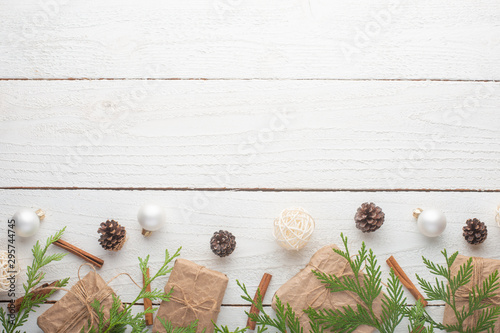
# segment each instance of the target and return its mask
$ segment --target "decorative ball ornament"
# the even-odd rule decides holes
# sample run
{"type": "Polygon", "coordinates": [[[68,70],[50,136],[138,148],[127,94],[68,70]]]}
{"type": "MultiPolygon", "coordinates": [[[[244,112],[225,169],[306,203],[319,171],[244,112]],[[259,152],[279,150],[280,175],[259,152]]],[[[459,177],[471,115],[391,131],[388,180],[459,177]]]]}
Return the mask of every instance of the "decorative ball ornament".
{"type": "Polygon", "coordinates": [[[436,237],[440,235],[446,228],[447,222],[445,215],[440,211],[436,209],[431,209],[423,210],[418,208],[413,211],[413,215],[417,221],[417,225],[420,232],[424,235],[428,237],[436,237]]]}
{"type": "Polygon", "coordinates": [[[496,220],[498,226],[500,226],[500,205],[499,205],[496,210],[495,220],[496,220]]]}
{"type": "Polygon", "coordinates": [[[19,210],[14,214],[12,218],[15,222],[14,230],[17,236],[24,237],[30,237],[34,235],[39,229],[41,220],[43,220],[46,214],[39,208],[36,212],[30,209],[24,208],[19,210]]]}
{"type": "Polygon", "coordinates": [[[280,246],[288,250],[300,250],[307,244],[315,228],[315,223],[313,218],[302,208],[291,208],[289,209],[285,209],[281,212],[279,217],[274,222],[274,226],[273,235],[280,246]]]}
{"type": "Polygon", "coordinates": [[[165,212],[162,207],[154,204],[146,204],[140,208],[137,217],[138,221],[142,228],[142,233],[145,237],[149,237],[152,233],[154,231],[158,230],[165,224],[166,218],[165,212]]]}
{"type": "Polygon", "coordinates": [[[20,268],[17,264],[17,260],[10,255],[10,258],[7,251],[0,251],[0,292],[9,290],[12,282],[11,278],[19,274],[20,272],[20,268]]]}

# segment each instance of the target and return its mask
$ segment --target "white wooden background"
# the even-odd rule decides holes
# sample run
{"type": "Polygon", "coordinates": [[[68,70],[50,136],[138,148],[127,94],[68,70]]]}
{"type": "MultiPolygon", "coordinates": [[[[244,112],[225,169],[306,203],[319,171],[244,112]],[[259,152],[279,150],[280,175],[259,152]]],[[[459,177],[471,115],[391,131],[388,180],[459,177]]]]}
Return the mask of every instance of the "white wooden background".
{"type": "MultiPolygon", "coordinates": [[[[172,251],[182,245],[182,257],[228,274],[230,281],[218,322],[233,328],[247,323],[235,279],[240,279],[254,292],[264,271],[274,275],[265,303],[270,304],[273,292],[306,264],[312,254],[324,245],[340,242],[340,231],[347,235],[354,250],[364,241],[375,250],[387,277],[386,258],[393,254],[411,277],[416,273],[429,277],[421,262],[422,255],[441,262],[440,249],[500,259],[500,230],[494,222],[494,210],[500,202],[500,3],[496,0],[455,1],[451,0],[386,0],[366,1],[288,0],[130,1],[0,0],[0,176],[1,248],[6,246],[6,222],[19,207],[43,208],[48,214],[36,238],[16,240],[21,265],[29,265],[31,245],[67,225],[64,239],[106,260],[99,272],[106,280],[123,271],[140,280],[136,257],[152,254],[152,271],[159,267],[165,247],[172,251]],[[276,245],[271,234],[272,221],[284,207],[304,206],[317,221],[316,231],[307,247],[298,253],[287,252],[276,245]],[[429,240],[418,233],[410,212],[417,207],[443,209],[450,222],[442,237],[429,240]],[[122,251],[108,254],[97,244],[99,222],[113,218],[126,226],[130,238],[122,251]],[[147,201],[164,205],[169,217],[166,227],[149,238],[143,238],[136,217],[138,208],[147,201]],[[354,227],[353,216],[358,206],[364,201],[374,201],[386,211],[386,223],[375,234],[364,235],[354,227]],[[211,253],[208,242],[212,232],[224,228],[236,234],[237,250],[229,257],[220,259],[211,253]],[[489,235],[483,246],[468,246],[461,236],[461,225],[474,216],[487,223],[489,235]]],[[[62,262],[47,267],[47,281],[69,276],[73,285],[81,260],[69,254],[62,262]]],[[[131,301],[136,292],[124,277],[112,284],[124,301],[131,301]]],[[[443,315],[443,304],[435,303],[428,307],[438,320],[443,315]]],[[[39,332],[34,313],[25,328],[29,332],[39,332]]],[[[4,307],[9,297],[0,293],[0,301],[4,307]]],[[[156,281],[156,287],[163,287],[167,279],[156,281]]]]}

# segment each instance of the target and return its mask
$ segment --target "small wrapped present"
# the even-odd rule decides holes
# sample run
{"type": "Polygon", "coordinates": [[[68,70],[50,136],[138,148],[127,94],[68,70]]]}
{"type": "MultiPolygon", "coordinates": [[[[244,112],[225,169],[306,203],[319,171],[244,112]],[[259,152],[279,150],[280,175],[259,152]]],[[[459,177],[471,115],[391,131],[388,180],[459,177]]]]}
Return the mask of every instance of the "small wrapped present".
{"type": "Polygon", "coordinates": [[[165,288],[165,292],[169,292],[173,288],[169,302],[163,301],[160,306],[153,327],[153,332],[165,333],[166,331],[160,322],[159,317],[167,321],[171,321],[174,327],[184,327],[188,325],[193,321],[198,320],[198,324],[197,333],[206,328],[206,333],[212,333],[214,329],[212,322],[216,322],[227,285],[228,279],[225,274],[211,270],[184,259],[177,259],[171,274],[165,288]]]}
{"type": "MultiPolygon", "coordinates": [[[[472,263],[473,269],[471,280],[468,284],[459,288],[455,294],[455,298],[457,309],[461,310],[464,305],[465,305],[467,309],[469,294],[476,285],[482,285],[483,281],[487,279],[490,274],[497,270],[500,270],[500,260],[477,257],[473,257],[472,263]]],[[[451,276],[456,276],[460,268],[460,266],[466,263],[470,257],[458,255],[450,269],[451,272],[451,276]]],[[[454,311],[447,305],[445,307],[443,324],[447,325],[451,325],[457,322],[454,311]]],[[[474,314],[466,319],[464,323],[466,327],[476,322],[482,310],[474,311],[474,314]]],[[[494,305],[500,305],[500,295],[496,293],[496,295],[485,300],[485,302],[494,305]]],[[[500,333],[500,323],[496,323],[494,330],[495,333],[500,333]]]]}
{"type": "MultiPolygon", "coordinates": [[[[346,259],[334,252],[333,248],[338,249],[337,245],[329,245],[322,248],[315,253],[306,267],[278,289],[273,298],[272,306],[276,310],[276,297],[277,295],[283,304],[289,303],[292,308],[298,317],[305,333],[310,331],[309,317],[302,311],[310,307],[316,309],[342,309],[343,306],[350,306],[354,308],[360,301],[357,295],[347,291],[334,293],[327,289],[313,273],[312,270],[334,275],[340,277],[348,275],[354,275],[346,259]]],[[[374,302],[373,307],[375,314],[381,314],[382,310],[381,295],[374,302]]],[[[369,333],[374,331],[373,327],[364,325],[359,327],[353,332],[364,333],[369,333]]]]}
{"type": "Polygon", "coordinates": [[[91,305],[94,300],[98,300],[104,308],[104,315],[106,320],[109,319],[109,312],[112,306],[114,292],[102,278],[95,271],[91,271],[82,279],[75,284],[60,300],[38,317],[37,324],[44,333],[80,333],[83,327],[87,332],[89,319],[94,325],[98,325],[98,317],[91,305]]]}

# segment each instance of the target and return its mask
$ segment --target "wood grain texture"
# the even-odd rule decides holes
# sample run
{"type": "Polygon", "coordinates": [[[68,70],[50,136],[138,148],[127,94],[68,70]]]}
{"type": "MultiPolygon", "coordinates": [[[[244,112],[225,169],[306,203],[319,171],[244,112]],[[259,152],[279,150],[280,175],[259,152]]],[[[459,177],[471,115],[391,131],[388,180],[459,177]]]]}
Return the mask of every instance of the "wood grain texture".
{"type": "Polygon", "coordinates": [[[105,1],[27,0],[23,1],[7,0],[0,3],[0,77],[8,78],[301,78],[372,79],[464,79],[469,80],[500,79],[500,3],[496,0],[481,0],[470,2],[420,0],[416,1],[384,0],[366,1],[285,0],[269,1],[214,0],[174,1],[151,0],[145,1],[105,1]]]}
{"type": "Polygon", "coordinates": [[[499,129],[500,83],[436,82],[244,81],[128,81],[0,81],[0,187],[106,187],[332,189],[452,189],[499,190],[498,166],[500,162],[499,129]]]}
{"type": "MultiPolygon", "coordinates": [[[[347,234],[352,251],[359,248],[364,240],[376,253],[383,268],[383,277],[387,278],[389,269],[384,260],[393,255],[410,278],[415,279],[415,273],[430,279],[421,259],[422,255],[439,262],[443,262],[440,252],[443,248],[466,255],[481,256],[500,259],[500,245],[497,241],[500,231],[494,220],[494,211],[500,200],[500,193],[420,193],[412,192],[390,193],[386,192],[364,193],[340,192],[331,193],[297,192],[293,193],[225,192],[97,191],[28,191],[0,190],[0,209],[4,222],[20,207],[44,208],[46,217],[36,237],[42,240],[64,226],[68,226],[64,239],[81,248],[104,259],[105,263],[99,272],[106,281],[122,272],[128,272],[140,285],[141,279],[137,258],[151,254],[150,268],[153,275],[161,264],[165,248],[172,252],[182,245],[182,257],[227,274],[229,282],[223,305],[243,304],[236,279],[246,284],[249,290],[255,291],[264,272],[272,274],[273,278],[263,302],[270,304],[274,292],[306,265],[313,253],[327,244],[340,244],[340,232],[347,234]],[[279,247],[272,237],[272,222],[284,207],[303,206],[315,219],[316,229],[309,244],[300,252],[289,252],[279,247]],[[411,213],[415,207],[443,209],[448,219],[448,226],[442,236],[434,239],[424,237],[418,231],[411,213]],[[167,226],[148,238],[143,237],[136,216],[139,207],[146,202],[156,202],[167,209],[167,226]],[[372,234],[364,234],[354,227],[353,217],[358,206],[364,201],[372,201],[384,209],[386,221],[380,230],[372,234]],[[129,239],[120,252],[109,252],[99,247],[97,229],[100,222],[113,218],[126,227],[129,239]],[[236,236],[237,246],[235,252],[227,258],[219,258],[210,251],[209,240],[213,232],[220,229],[228,230],[236,236]],[[461,229],[467,218],[477,217],[486,223],[489,233],[486,243],[476,247],[468,245],[461,235],[461,229]]],[[[46,281],[70,277],[70,286],[76,282],[78,268],[85,261],[69,253],[65,260],[47,267],[46,281]]],[[[125,275],[112,282],[112,286],[125,302],[132,302],[138,291],[125,275]]],[[[16,244],[21,266],[26,267],[31,260],[30,250],[36,238],[23,239],[18,238],[16,244]]],[[[152,284],[152,288],[163,288],[168,279],[162,278],[152,284]]],[[[6,222],[0,225],[0,235],[6,235],[6,222]]],[[[405,290],[409,303],[415,302],[410,293],[405,290]]],[[[58,299],[64,293],[57,293],[53,299],[58,299]]],[[[50,252],[61,252],[55,246],[50,252]]],[[[7,300],[6,295],[2,295],[0,300],[7,300]]]]}

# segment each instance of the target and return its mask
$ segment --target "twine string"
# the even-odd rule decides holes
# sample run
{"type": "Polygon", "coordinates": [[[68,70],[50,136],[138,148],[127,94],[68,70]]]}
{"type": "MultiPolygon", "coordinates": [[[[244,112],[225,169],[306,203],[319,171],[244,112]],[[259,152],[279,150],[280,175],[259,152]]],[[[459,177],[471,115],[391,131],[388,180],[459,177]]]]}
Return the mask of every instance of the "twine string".
{"type": "MultiPolygon", "coordinates": [[[[310,302],[308,297],[307,299],[307,307],[315,308],[316,309],[321,307],[328,301],[328,296],[331,292],[322,284],[307,292],[310,295],[315,293],[315,296],[310,302]],[[322,301],[314,307],[312,306],[322,297],[322,301]],[[324,289],[318,293],[316,293],[319,289],[324,289]]],[[[351,270],[347,271],[347,268],[350,267],[349,262],[344,259],[345,263],[341,270],[334,276],[341,278],[347,276],[354,277],[354,272],[351,270]]],[[[369,310],[366,304],[362,302],[358,295],[349,290],[345,290],[341,292],[345,292],[359,304],[367,310],[369,310]]],[[[328,275],[331,273],[326,272],[317,266],[313,264],[309,264],[314,270],[328,275]]],[[[299,321],[305,314],[303,311],[298,317],[299,321]]],[[[357,256],[357,254],[351,256],[351,258],[357,256]]],[[[364,272],[364,268],[359,271],[364,272]]]]}
{"type": "MultiPolygon", "coordinates": [[[[184,306],[186,310],[183,317],[184,319],[186,316],[188,311],[192,312],[197,320],[199,319],[198,314],[200,312],[203,310],[208,311],[215,311],[216,309],[217,301],[212,298],[207,298],[197,303],[189,299],[186,294],[183,288],[179,285],[175,283],[171,283],[172,288],[177,287],[178,288],[174,290],[179,290],[182,296],[183,297],[178,297],[171,294],[170,300],[175,302],[184,306]],[[211,306],[206,306],[205,303],[211,303],[211,306]]],[[[200,267],[197,272],[194,281],[195,284],[201,271],[206,267],[200,267]]],[[[219,310],[216,311],[219,312],[219,310]]]]}
{"type": "MultiPolygon", "coordinates": [[[[122,273],[118,274],[107,282],[105,282],[105,287],[98,290],[96,293],[92,294],[88,291],[80,275],[81,268],[84,266],[90,266],[95,273],[98,274],[94,266],[88,263],[83,263],[78,270],[78,278],[79,280],[72,289],[69,289],[61,287],[48,287],[43,289],[48,289],[63,290],[74,295],[83,305],[86,309],[90,318],[90,324],[87,333],[91,330],[96,320],[99,321],[98,315],[91,305],[95,300],[102,301],[114,293],[109,285],[110,283],[121,275],[126,275],[138,287],[141,289],[143,288],[137,284],[130,274],[126,273],[122,273]]],[[[69,320],[61,327],[56,331],[62,333],[67,331],[72,325],[83,318],[86,314],[85,311],[73,317],[69,320]]]]}
{"type": "MultiPolygon", "coordinates": [[[[480,257],[472,257],[472,261],[473,269],[471,280],[469,284],[458,289],[455,295],[457,302],[468,302],[469,296],[476,293],[476,286],[480,285],[483,271],[484,267],[484,259],[480,257]]],[[[465,324],[468,326],[478,321],[481,311],[477,310],[471,316],[466,319],[465,324]]],[[[483,302],[488,303],[491,305],[500,305],[500,295],[496,294],[495,295],[484,300],[483,302]]]]}

